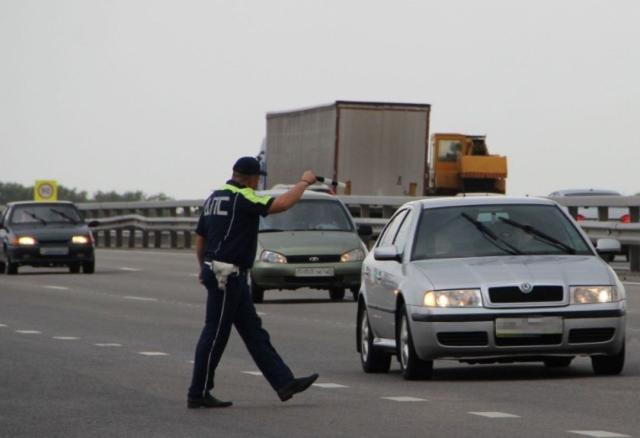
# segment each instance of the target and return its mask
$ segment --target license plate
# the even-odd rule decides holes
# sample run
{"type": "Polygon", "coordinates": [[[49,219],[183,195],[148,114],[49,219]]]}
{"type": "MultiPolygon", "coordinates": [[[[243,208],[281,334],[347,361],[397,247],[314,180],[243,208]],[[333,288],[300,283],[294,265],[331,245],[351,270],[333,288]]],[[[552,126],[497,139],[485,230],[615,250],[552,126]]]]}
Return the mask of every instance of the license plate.
{"type": "Polygon", "coordinates": [[[295,277],[334,277],[334,268],[297,268],[295,272],[295,277]]]}
{"type": "Polygon", "coordinates": [[[66,247],[42,247],[44,248],[40,248],[40,254],[43,255],[68,255],[69,251],[70,250],[66,247]]]}
{"type": "Polygon", "coordinates": [[[523,318],[496,318],[495,323],[496,337],[516,337],[537,336],[551,334],[563,334],[563,319],[560,317],[525,317],[523,318]]]}

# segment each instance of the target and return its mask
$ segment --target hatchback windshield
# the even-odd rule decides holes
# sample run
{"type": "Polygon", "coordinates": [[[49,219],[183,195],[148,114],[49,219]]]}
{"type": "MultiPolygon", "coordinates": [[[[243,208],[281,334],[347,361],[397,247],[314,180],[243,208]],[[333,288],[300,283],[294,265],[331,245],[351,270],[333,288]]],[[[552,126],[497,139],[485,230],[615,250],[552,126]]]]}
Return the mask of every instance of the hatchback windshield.
{"type": "Polygon", "coordinates": [[[36,224],[45,225],[52,223],[69,223],[76,224],[82,221],[76,209],[71,205],[57,205],[45,204],[35,205],[20,205],[15,207],[10,219],[10,224],[21,225],[38,225],[36,224]]]}
{"type": "Polygon", "coordinates": [[[268,216],[260,219],[260,232],[281,231],[309,231],[316,230],[339,231],[353,231],[352,225],[343,206],[338,201],[322,200],[301,200],[290,209],[284,212],[268,216]]]}
{"type": "Polygon", "coordinates": [[[591,250],[574,226],[557,207],[548,205],[501,205],[470,206],[424,209],[417,232],[412,259],[460,258],[503,255],[568,254],[591,255],[591,250]]]}

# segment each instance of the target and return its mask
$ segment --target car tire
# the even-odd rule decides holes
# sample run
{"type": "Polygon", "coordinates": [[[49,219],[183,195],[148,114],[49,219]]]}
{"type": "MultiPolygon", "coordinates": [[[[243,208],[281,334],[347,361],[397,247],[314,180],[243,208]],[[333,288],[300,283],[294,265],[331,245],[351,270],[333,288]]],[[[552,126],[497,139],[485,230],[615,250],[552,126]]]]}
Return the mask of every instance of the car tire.
{"type": "Polygon", "coordinates": [[[396,341],[398,358],[400,363],[401,373],[405,380],[425,380],[431,378],[433,371],[433,360],[423,360],[419,358],[416,352],[410,329],[407,313],[404,304],[403,304],[400,310],[396,327],[396,341]]]}
{"type": "Polygon", "coordinates": [[[331,301],[340,301],[344,299],[345,293],[345,289],[343,288],[333,288],[329,290],[329,293],[331,301]]]}
{"type": "Polygon", "coordinates": [[[574,357],[551,357],[544,360],[544,365],[549,368],[564,368],[569,367],[574,357]]]}
{"type": "Polygon", "coordinates": [[[362,306],[362,309],[359,313],[358,326],[359,328],[358,333],[359,339],[360,357],[362,368],[365,373],[385,373],[389,371],[391,363],[391,355],[383,351],[372,343],[374,338],[368,318],[368,313],[365,306],[362,306]]]}
{"type": "Polygon", "coordinates": [[[6,267],[8,276],[9,275],[17,275],[18,273],[18,265],[17,263],[13,263],[9,260],[7,260],[7,265],[6,267]]]}
{"type": "Polygon", "coordinates": [[[95,260],[91,261],[82,263],[82,270],[84,274],[93,274],[95,271],[95,260]]]}
{"type": "Polygon", "coordinates": [[[622,350],[618,354],[603,356],[591,356],[592,367],[595,374],[598,375],[617,375],[621,373],[623,369],[625,361],[625,347],[623,346],[622,350]]]}
{"type": "Polygon", "coordinates": [[[359,288],[353,288],[349,291],[351,291],[354,303],[355,302],[357,302],[359,297],[359,288]]]}
{"type": "Polygon", "coordinates": [[[4,262],[0,262],[0,274],[4,274],[6,270],[6,263],[4,262]]]}
{"type": "Polygon", "coordinates": [[[262,303],[264,300],[264,295],[265,289],[261,288],[258,286],[252,281],[251,280],[250,287],[253,302],[256,303],[262,303]]]}
{"type": "Polygon", "coordinates": [[[80,265],[78,264],[71,264],[73,265],[69,265],[69,269],[70,273],[79,273],[80,271],[80,265]]]}

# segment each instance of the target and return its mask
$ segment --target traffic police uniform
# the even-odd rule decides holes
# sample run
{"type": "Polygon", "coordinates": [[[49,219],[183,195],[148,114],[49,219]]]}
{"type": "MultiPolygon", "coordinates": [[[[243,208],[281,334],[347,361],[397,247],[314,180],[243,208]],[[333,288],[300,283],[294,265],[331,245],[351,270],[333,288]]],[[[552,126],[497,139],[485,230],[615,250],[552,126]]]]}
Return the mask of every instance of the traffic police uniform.
{"type": "Polygon", "coordinates": [[[257,248],[259,217],[267,215],[274,198],[267,196],[259,196],[250,188],[230,180],[219,190],[215,190],[206,201],[195,232],[206,239],[205,254],[205,263],[202,267],[202,280],[208,291],[205,325],[197,344],[192,381],[188,394],[189,399],[207,397],[214,385],[214,374],[228,340],[232,325],[236,328],[258,367],[273,388],[279,393],[294,381],[294,376],[272,345],[253,304],[248,283],[248,271],[253,264],[257,248]],[[220,288],[211,266],[212,261],[228,263],[239,269],[229,276],[225,288],[220,288]]]}

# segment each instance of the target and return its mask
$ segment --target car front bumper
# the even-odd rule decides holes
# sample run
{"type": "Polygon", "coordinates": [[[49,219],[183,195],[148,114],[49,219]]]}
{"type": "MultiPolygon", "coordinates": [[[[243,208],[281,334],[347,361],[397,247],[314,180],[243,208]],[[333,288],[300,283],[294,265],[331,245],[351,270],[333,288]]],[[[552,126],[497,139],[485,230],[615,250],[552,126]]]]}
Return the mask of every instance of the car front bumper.
{"type": "Polygon", "coordinates": [[[94,260],[94,250],[93,246],[85,245],[80,245],[58,246],[54,247],[37,245],[35,246],[15,246],[7,248],[7,254],[11,262],[23,266],[63,266],[85,262],[89,262],[94,260]]]}
{"type": "Polygon", "coordinates": [[[617,354],[624,345],[625,333],[625,301],[604,305],[575,305],[561,308],[515,309],[497,310],[484,308],[482,312],[460,312],[450,308],[445,311],[429,311],[423,307],[409,306],[411,331],[417,354],[424,360],[441,359],[456,359],[460,360],[495,359],[510,357],[521,357],[617,354]],[[538,319],[546,317],[562,318],[562,333],[539,335],[506,337],[497,335],[496,322],[497,318],[533,318],[538,319]]]}
{"type": "Polygon", "coordinates": [[[300,288],[313,288],[320,289],[343,288],[360,288],[362,262],[318,263],[309,264],[287,263],[280,264],[272,263],[256,262],[251,270],[251,274],[252,282],[264,289],[279,289],[292,290],[300,288]],[[307,268],[328,268],[333,269],[334,276],[297,276],[297,270],[307,268]]]}

